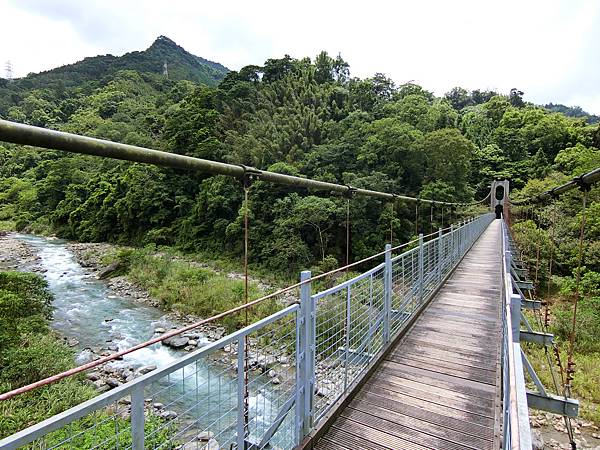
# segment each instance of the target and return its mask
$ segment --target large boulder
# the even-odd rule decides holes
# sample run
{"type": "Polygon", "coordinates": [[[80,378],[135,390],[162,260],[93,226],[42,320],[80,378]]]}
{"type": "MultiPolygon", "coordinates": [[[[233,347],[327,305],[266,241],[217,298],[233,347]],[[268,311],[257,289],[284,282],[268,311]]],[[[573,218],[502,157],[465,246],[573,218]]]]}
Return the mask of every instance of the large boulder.
{"type": "Polygon", "coordinates": [[[98,275],[97,275],[99,279],[104,279],[108,277],[116,271],[121,267],[121,261],[115,261],[99,271],[98,275]]]}
{"type": "Polygon", "coordinates": [[[179,349],[179,348],[183,348],[187,346],[189,341],[189,338],[184,336],[174,336],[166,339],[162,341],[163,345],[165,345],[169,347],[179,349]]]}

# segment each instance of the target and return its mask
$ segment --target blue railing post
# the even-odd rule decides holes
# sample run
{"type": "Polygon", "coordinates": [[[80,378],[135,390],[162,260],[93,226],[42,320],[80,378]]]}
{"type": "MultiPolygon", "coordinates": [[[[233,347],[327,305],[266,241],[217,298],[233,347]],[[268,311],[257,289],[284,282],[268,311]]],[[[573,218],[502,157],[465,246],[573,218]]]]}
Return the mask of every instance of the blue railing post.
{"type": "Polygon", "coordinates": [[[419,235],[418,266],[419,294],[419,303],[422,303],[424,298],[424,250],[423,235],[421,232],[419,235]]]}
{"type": "Polygon", "coordinates": [[[145,446],[144,439],[145,441],[145,430],[144,401],[144,386],[139,384],[132,389],[131,396],[131,421],[132,443],[132,450],[144,450],[145,446]]]}
{"type": "Polygon", "coordinates": [[[247,387],[246,385],[244,365],[245,365],[245,353],[246,351],[244,338],[240,337],[238,340],[237,352],[238,350],[237,361],[237,394],[238,398],[237,407],[237,449],[246,449],[246,413],[247,415],[246,406],[246,391],[247,387]]]}
{"type": "MultiPolygon", "coordinates": [[[[296,372],[296,430],[299,444],[304,437],[308,435],[312,427],[315,378],[315,303],[311,295],[311,282],[301,284],[300,293],[300,308],[297,317],[296,372]]],[[[311,271],[302,271],[301,276],[301,281],[309,280],[311,276],[311,271]]]]}
{"type": "Polygon", "coordinates": [[[441,283],[443,270],[443,234],[441,226],[438,230],[438,248],[437,265],[437,269],[438,283],[441,283]]]}
{"type": "Polygon", "coordinates": [[[454,259],[454,231],[455,229],[453,223],[450,227],[450,231],[447,237],[448,240],[449,238],[449,243],[448,248],[449,246],[448,254],[448,258],[450,262],[449,266],[451,267],[453,263],[454,259]]]}
{"type": "Polygon", "coordinates": [[[511,318],[513,342],[518,344],[520,341],[520,334],[521,312],[521,299],[520,295],[516,294],[511,294],[510,299],[511,304],[510,305],[511,318]]]}
{"type": "Polygon", "coordinates": [[[384,297],[383,338],[384,344],[389,342],[390,336],[390,321],[393,283],[392,274],[392,263],[391,244],[386,244],[385,249],[385,259],[384,282],[384,297]]]}

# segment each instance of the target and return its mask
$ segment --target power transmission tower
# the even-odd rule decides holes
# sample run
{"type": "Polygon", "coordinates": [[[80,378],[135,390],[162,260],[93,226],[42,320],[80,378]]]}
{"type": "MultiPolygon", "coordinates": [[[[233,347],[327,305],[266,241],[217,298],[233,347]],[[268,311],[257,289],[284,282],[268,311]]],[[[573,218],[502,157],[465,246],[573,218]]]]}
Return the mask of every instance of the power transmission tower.
{"type": "Polygon", "coordinates": [[[164,61],[163,68],[163,74],[167,80],[169,78],[168,71],[168,66],[166,61],[164,61]]]}
{"type": "Polygon", "coordinates": [[[5,74],[6,74],[5,78],[10,81],[13,77],[13,71],[12,64],[10,60],[7,60],[5,64],[5,74]]]}

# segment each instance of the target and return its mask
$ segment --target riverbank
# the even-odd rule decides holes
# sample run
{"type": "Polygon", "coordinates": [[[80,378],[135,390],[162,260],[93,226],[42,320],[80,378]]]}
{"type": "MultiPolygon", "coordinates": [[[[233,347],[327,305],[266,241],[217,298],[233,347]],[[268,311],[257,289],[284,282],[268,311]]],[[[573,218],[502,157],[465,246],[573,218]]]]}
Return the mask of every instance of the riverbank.
{"type": "Polygon", "coordinates": [[[39,265],[39,257],[33,249],[25,243],[14,238],[13,235],[7,232],[0,232],[0,271],[16,270],[20,270],[24,267],[28,267],[31,272],[43,272],[43,268],[39,265]]]}
{"type": "MultiPolygon", "coordinates": [[[[135,249],[103,243],[68,243],[56,239],[14,234],[3,236],[3,260],[7,269],[37,270],[46,276],[55,295],[55,313],[54,324],[68,346],[78,353],[76,360],[78,364],[94,361],[166,332],[201,320],[200,316],[177,310],[165,312],[155,307],[162,303],[145,288],[127,278],[130,272],[141,278],[137,264],[146,267],[159,264],[163,273],[172,267],[175,278],[182,274],[187,289],[199,278],[210,280],[207,267],[165,254],[148,254],[135,249]],[[118,274],[119,258],[128,258],[126,274],[118,274]],[[112,265],[112,271],[106,271],[112,265]]],[[[223,323],[203,325],[152,346],[149,354],[103,364],[87,374],[87,379],[100,393],[114,388],[175,359],[223,337],[227,331],[223,323]]],[[[261,340],[250,338],[249,368],[268,375],[272,385],[280,385],[294,365],[290,357],[261,340]]],[[[217,352],[219,364],[232,373],[237,371],[237,349],[232,345],[223,352],[217,352]]],[[[237,276],[221,276],[217,280],[225,287],[239,294],[242,283],[237,276]]],[[[237,322],[229,324],[237,327],[237,322]]],[[[158,278],[150,275],[151,280],[158,278]]],[[[203,286],[195,286],[200,290],[203,286]]]]}

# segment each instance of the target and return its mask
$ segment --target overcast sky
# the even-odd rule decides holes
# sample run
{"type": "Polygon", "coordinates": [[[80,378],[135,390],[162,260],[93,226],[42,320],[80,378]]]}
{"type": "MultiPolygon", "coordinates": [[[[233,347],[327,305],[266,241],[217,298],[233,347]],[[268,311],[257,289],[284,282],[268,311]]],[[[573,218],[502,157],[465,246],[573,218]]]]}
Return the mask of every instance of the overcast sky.
{"type": "Polygon", "coordinates": [[[468,1],[464,0],[356,1],[303,0],[294,2],[233,0],[206,1],[64,0],[0,0],[0,63],[12,62],[14,77],[45,70],[99,54],[120,55],[129,51],[146,49],[159,34],[167,36],[192,53],[221,63],[234,70],[249,64],[261,64],[269,57],[280,57],[287,53],[294,57],[314,56],[322,49],[333,55],[339,53],[350,63],[352,76],[367,77],[381,71],[398,83],[413,80],[440,96],[456,85],[471,89],[495,89],[505,93],[515,86],[525,92],[525,99],[538,103],[554,102],[580,106],[592,113],[600,114],[600,0],[524,0],[468,1]]]}

